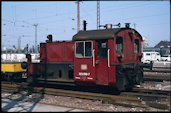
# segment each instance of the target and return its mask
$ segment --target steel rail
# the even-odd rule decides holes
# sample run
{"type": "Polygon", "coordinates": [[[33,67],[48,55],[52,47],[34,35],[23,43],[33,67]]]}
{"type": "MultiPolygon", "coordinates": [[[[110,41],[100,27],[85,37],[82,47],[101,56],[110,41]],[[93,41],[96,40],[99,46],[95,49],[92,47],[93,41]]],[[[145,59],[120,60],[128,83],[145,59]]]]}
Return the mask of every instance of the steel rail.
{"type": "Polygon", "coordinates": [[[144,70],[144,72],[151,72],[164,73],[171,73],[171,70],[144,70]]]}
{"type": "Polygon", "coordinates": [[[139,107],[143,108],[154,107],[159,109],[163,109],[165,108],[169,109],[168,105],[166,104],[165,104],[161,106],[160,105],[159,103],[154,102],[151,104],[149,104],[150,99],[158,100],[163,99],[161,100],[165,99],[166,101],[170,100],[170,96],[166,95],[160,95],[163,93],[168,93],[168,91],[150,90],[145,89],[141,88],[134,88],[132,92],[121,92],[121,94],[119,95],[117,95],[103,94],[87,92],[79,91],[65,90],[61,89],[57,89],[41,87],[31,87],[26,85],[8,84],[2,84],[1,87],[2,90],[0,91],[10,91],[12,90],[17,92],[22,91],[30,91],[34,93],[39,93],[52,95],[67,96],[80,98],[96,100],[100,100],[104,103],[108,103],[121,106],[128,107],[139,107]],[[156,91],[161,92],[158,94],[150,94],[153,92],[158,92],[156,91]],[[145,104],[141,101],[146,101],[145,104]],[[139,93],[142,92],[144,93],[139,93]]]}
{"type": "Polygon", "coordinates": [[[159,94],[166,95],[170,96],[171,92],[171,90],[161,90],[153,89],[139,88],[134,88],[133,87],[132,92],[141,92],[146,93],[159,94]]]}
{"type": "Polygon", "coordinates": [[[116,105],[124,106],[129,107],[138,107],[147,108],[147,106],[141,103],[141,99],[140,99],[136,97],[131,97],[116,95],[103,94],[95,93],[86,92],[78,91],[67,90],[59,89],[46,88],[40,87],[31,87],[33,88],[26,86],[12,85],[6,84],[2,84],[1,89],[2,87],[2,91],[8,91],[12,90],[17,92],[23,90],[29,90],[33,92],[34,93],[40,93],[52,95],[67,96],[81,98],[85,99],[100,100],[104,103],[108,103],[116,105]]]}
{"type": "Polygon", "coordinates": [[[160,74],[161,75],[157,74],[153,73],[155,74],[144,74],[143,79],[146,81],[156,81],[163,82],[164,80],[169,81],[171,81],[171,76],[170,75],[166,75],[160,74]]]}

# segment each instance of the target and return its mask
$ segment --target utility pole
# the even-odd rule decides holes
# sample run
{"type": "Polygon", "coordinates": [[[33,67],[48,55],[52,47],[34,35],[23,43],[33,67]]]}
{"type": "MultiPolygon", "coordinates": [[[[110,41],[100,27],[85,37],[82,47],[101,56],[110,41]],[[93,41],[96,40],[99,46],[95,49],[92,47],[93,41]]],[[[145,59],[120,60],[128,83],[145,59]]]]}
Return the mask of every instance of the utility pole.
{"type": "Polygon", "coordinates": [[[97,0],[97,29],[100,29],[100,0],[97,0]]]}
{"type": "Polygon", "coordinates": [[[35,51],[37,54],[37,28],[38,24],[34,24],[33,26],[35,26],[35,51]]]}
{"type": "Polygon", "coordinates": [[[77,2],[77,32],[81,31],[80,30],[80,17],[79,4],[79,0],[77,2]]]}
{"type": "Polygon", "coordinates": [[[25,23],[30,25],[35,26],[35,50],[37,54],[37,47],[36,49],[37,45],[36,47],[37,43],[37,28],[38,24],[31,24],[25,21],[22,21],[25,23]]]}
{"type": "Polygon", "coordinates": [[[18,42],[18,51],[20,54],[21,42],[21,37],[19,35],[18,42]]]}

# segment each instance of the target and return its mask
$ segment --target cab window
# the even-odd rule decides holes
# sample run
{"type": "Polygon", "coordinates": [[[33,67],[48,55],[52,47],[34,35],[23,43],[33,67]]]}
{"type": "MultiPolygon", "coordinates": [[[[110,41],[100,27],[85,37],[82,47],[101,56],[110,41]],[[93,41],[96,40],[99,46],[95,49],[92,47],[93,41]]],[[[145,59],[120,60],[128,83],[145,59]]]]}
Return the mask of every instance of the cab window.
{"type": "Polygon", "coordinates": [[[139,40],[137,39],[135,39],[134,46],[134,53],[139,53],[139,40]]]}
{"type": "Polygon", "coordinates": [[[80,42],[82,41],[78,42],[75,43],[76,48],[75,46],[76,50],[75,56],[78,58],[83,58],[92,57],[92,42],[90,41],[86,41],[88,42],[84,41],[80,42]]]}
{"type": "Polygon", "coordinates": [[[97,55],[98,53],[98,58],[107,58],[108,42],[108,40],[98,40],[97,42],[98,46],[97,55]]]}
{"type": "Polygon", "coordinates": [[[76,42],[76,57],[79,58],[83,58],[84,54],[84,45],[83,47],[84,43],[82,42],[76,42]]]}
{"type": "Polygon", "coordinates": [[[85,42],[85,57],[91,57],[92,55],[92,43],[90,42],[85,42]]]}
{"type": "Polygon", "coordinates": [[[116,37],[116,52],[118,53],[122,53],[123,51],[123,38],[121,37],[116,37]]]}

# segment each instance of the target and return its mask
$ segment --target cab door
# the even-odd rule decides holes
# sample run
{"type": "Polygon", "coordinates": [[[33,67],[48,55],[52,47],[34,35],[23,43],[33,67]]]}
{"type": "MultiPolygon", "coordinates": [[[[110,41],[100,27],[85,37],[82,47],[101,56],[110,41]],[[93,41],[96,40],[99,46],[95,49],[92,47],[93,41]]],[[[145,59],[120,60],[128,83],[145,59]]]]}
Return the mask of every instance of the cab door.
{"type": "Polygon", "coordinates": [[[77,82],[95,82],[95,75],[94,60],[93,45],[93,41],[76,41],[75,44],[75,50],[74,67],[74,80],[77,82]]]}
{"type": "Polygon", "coordinates": [[[96,79],[96,83],[99,84],[107,85],[108,83],[108,79],[109,75],[108,77],[109,74],[108,69],[109,71],[108,66],[109,68],[108,61],[108,56],[109,52],[108,45],[108,40],[96,40],[95,44],[96,48],[95,55],[95,71],[96,79]]]}

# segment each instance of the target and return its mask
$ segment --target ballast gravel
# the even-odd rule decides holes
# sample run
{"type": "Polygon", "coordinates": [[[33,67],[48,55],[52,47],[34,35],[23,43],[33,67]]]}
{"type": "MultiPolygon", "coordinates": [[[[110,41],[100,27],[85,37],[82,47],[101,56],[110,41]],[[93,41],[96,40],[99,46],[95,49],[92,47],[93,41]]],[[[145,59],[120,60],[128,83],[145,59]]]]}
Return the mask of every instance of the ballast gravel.
{"type": "Polygon", "coordinates": [[[92,111],[98,112],[99,111],[110,112],[115,111],[140,111],[138,112],[145,111],[167,111],[169,110],[164,110],[153,108],[152,107],[146,108],[132,107],[132,108],[120,106],[110,104],[106,104],[99,100],[91,100],[78,98],[72,97],[60,96],[56,96],[43,94],[33,93],[28,95],[27,92],[23,91],[22,92],[14,94],[8,93],[4,93],[6,92],[1,93],[1,95],[2,99],[3,99],[7,98],[12,100],[25,102],[38,103],[50,105],[54,105],[66,107],[81,109],[92,111]]]}
{"type": "MultiPolygon", "coordinates": [[[[127,111],[136,111],[140,112],[147,111],[157,112],[164,111],[169,111],[168,109],[164,110],[162,109],[158,109],[151,107],[146,108],[134,107],[130,108],[111,104],[103,103],[103,101],[97,100],[91,100],[79,98],[71,97],[50,95],[38,93],[30,93],[26,91],[21,91],[16,93],[12,92],[1,92],[1,99],[8,99],[16,101],[27,102],[38,103],[51,105],[55,105],[60,106],[86,110],[93,111],[111,112],[115,112],[120,111],[118,112],[127,111]]],[[[145,82],[138,86],[141,88],[153,89],[164,90],[171,90],[171,88],[170,81],[165,81],[161,82],[145,82]]],[[[145,103],[143,100],[142,103],[144,102],[145,105],[145,103]]],[[[166,104],[168,103],[164,103],[162,104],[166,104]]]]}

